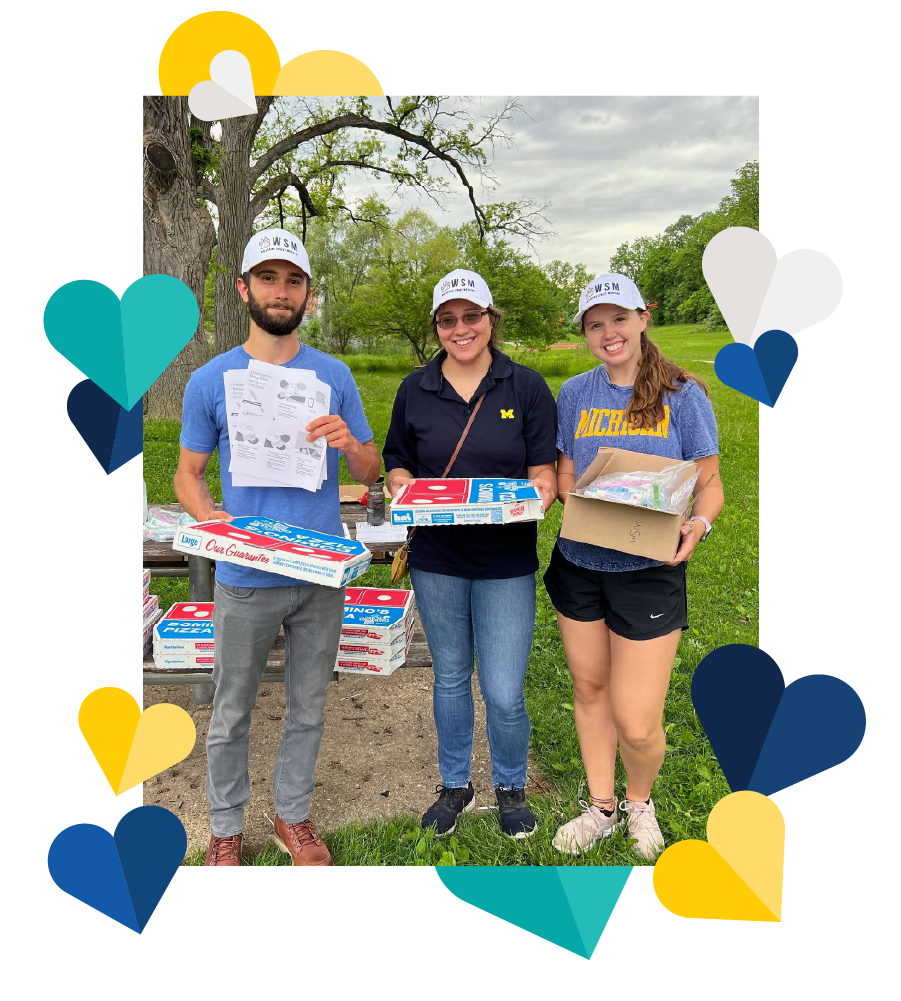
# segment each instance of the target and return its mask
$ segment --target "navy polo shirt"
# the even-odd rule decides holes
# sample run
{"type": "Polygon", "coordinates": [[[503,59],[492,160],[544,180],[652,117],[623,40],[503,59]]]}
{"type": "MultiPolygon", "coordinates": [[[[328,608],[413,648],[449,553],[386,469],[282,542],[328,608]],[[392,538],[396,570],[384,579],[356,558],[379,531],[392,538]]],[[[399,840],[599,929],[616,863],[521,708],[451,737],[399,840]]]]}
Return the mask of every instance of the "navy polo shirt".
{"type": "MultiPolygon", "coordinates": [[[[491,367],[469,402],[464,401],[444,377],[441,367],[447,353],[443,350],[424,367],[406,376],[398,389],[383,455],[386,469],[405,468],[416,478],[441,478],[481,393],[487,393],[449,476],[455,478],[486,477],[527,478],[527,467],[555,462],[557,409],[552,393],[540,373],[513,362],[503,353],[493,351],[491,367]]],[[[538,570],[536,522],[505,525],[418,527],[410,545],[409,564],[418,570],[473,579],[500,579],[527,575],[538,570]]]]}

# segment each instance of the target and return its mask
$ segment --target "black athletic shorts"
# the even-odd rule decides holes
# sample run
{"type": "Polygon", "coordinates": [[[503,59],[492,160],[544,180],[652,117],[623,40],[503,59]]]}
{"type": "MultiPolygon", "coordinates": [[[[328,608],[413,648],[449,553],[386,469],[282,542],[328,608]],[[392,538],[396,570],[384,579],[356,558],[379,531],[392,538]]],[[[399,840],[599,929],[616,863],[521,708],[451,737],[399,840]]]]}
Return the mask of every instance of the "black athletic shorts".
{"type": "Polygon", "coordinates": [[[611,631],[627,639],[638,640],[654,639],[680,629],[688,629],[685,562],[672,566],[663,565],[635,571],[608,572],[583,568],[567,560],[555,545],[544,581],[549,596],[556,610],[566,618],[584,622],[604,620],[611,631]]]}

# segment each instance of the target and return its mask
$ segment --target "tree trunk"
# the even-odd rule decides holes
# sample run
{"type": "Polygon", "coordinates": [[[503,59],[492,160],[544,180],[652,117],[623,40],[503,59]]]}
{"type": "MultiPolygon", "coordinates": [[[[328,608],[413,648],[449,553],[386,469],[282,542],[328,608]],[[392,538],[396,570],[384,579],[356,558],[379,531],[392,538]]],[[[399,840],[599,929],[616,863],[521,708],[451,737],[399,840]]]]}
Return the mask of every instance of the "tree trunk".
{"type": "Polygon", "coordinates": [[[219,354],[242,344],[247,339],[249,328],[247,309],[237,290],[236,281],[240,275],[244,249],[252,234],[253,222],[250,206],[250,200],[253,184],[250,174],[250,159],[255,135],[258,128],[258,120],[252,116],[243,116],[222,121],[219,195],[217,204],[219,217],[217,248],[217,262],[227,270],[215,275],[215,321],[214,352],[219,354]]]}
{"type": "Polygon", "coordinates": [[[192,339],[146,393],[144,411],[147,417],[180,419],[184,390],[191,373],[209,359],[210,353],[203,325],[203,308],[205,281],[216,236],[209,212],[199,201],[195,168],[192,160],[187,99],[183,97],[144,97],[143,226],[143,266],[145,274],[168,274],[184,282],[196,296],[200,309],[200,321],[192,339]]]}

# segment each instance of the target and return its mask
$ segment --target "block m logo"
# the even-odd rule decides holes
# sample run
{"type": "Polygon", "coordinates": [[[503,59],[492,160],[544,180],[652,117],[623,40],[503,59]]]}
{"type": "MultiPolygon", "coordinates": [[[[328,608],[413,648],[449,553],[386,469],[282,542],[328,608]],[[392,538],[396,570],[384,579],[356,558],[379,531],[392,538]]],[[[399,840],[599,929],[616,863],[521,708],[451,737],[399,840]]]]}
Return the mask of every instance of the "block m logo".
{"type": "Polygon", "coordinates": [[[514,419],[514,410],[510,409],[506,410],[501,408],[500,413],[502,419],[514,419]]]}

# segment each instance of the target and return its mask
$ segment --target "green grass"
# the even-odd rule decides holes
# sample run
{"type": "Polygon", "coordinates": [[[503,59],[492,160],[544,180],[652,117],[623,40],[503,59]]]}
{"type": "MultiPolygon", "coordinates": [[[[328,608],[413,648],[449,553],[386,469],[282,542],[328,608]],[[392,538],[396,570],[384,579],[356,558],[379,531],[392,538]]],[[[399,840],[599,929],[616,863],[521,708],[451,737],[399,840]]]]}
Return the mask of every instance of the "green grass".
{"type": "MultiPolygon", "coordinates": [[[[666,843],[687,838],[705,839],[706,818],[713,805],[730,791],[695,714],[690,697],[691,676],[699,661],[716,647],[730,643],[758,644],[758,437],[757,404],[718,382],[711,363],[720,347],[732,339],[726,331],[710,333],[695,325],[654,329],[653,336],[663,354],[704,379],[710,390],[719,428],[721,472],[727,503],[710,541],[697,549],[689,568],[689,609],[691,628],[681,639],[665,709],[667,755],[653,794],[666,843]]],[[[500,834],[495,813],[475,813],[462,818],[453,839],[438,842],[420,831],[415,818],[401,816],[339,830],[325,838],[339,865],[529,864],[637,864],[620,832],[577,859],[558,855],[549,844],[558,824],[574,815],[586,791],[572,711],[572,687],[553,611],[539,576],[537,621],[525,692],[532,722],[532,752],[556,791],[529,799],[540,822],[540,832],[527,841],[513,842],[500,834]]],[[[376,441],[384,442],[397,385],[409,367],[371,367],[372,356],[349,356],[376,441]]],[[[178,422],[145,423],[145,477],[151,503],[175,500],[170,481],[177,459],[178,422]]],[[[564,380],[596,364],[587,350],[518,353],[515,357],[543,374],[555,395],[564,380]]],[[[542,573],[549,560],[563,509],[557,504],[539,526],[539,555],[542,573]]],[[[154,578],[152,588],[164,604],[187,599],[187,580],[154,578]]],[[[288,864],[288,858],[271,845],[246,864],[288,864]]],[[[373,567],[362,581],[374,587],[387,584],[389,567],[373,567]]],[[[218,469],[211,464],[211,489],[219,499],[218,469]]],[[[623,790],[624,775],[620,772],[618,790],[623,790]]],[[[187,864],[202,864],[199,854],[187,864]]],[[[342,482],[350,481],[342,465],[342,482]]]]}

